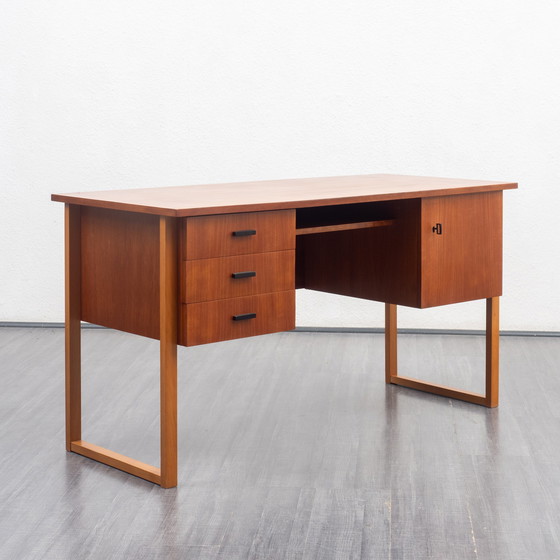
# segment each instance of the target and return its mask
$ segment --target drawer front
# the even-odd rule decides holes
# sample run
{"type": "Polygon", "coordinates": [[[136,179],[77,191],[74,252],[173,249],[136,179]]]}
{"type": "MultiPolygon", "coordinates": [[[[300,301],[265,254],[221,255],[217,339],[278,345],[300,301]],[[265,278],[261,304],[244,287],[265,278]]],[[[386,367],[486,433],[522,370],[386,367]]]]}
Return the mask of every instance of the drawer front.
{"type": "Polygon", "coordinates": [[[187,303],[200,302],[282,291],[295,289],[295,250],[284,251],[187,261],[183,262],[182,302],[187,303]]]}
{"type": "Polygon", "coordinates": [[[183,258],[188,260],[254,253],[295,249],[295,210],[283,210],[281,211],[259,212],[192,217],[184,220],[183,234],[185,235],[184,244],[185,249],[183,258]]]}
{"type": "Polygon", "coordinates": [[[287,291],[201,303],[186,304],[182,305],[182,330],[179,344],[190,346],[295,329],[295,290],[287,291]]]}

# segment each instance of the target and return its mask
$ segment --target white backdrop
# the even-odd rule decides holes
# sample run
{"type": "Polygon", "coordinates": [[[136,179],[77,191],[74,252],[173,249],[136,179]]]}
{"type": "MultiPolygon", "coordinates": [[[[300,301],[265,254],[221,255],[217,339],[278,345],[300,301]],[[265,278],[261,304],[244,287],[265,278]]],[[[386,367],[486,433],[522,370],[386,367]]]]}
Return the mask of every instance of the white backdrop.
{"type": "MultiPolygon", "coordinates": [[[[505,191],[504,290],[501,328],[517,330],[560,330],[560,230],[556,216],[560,206],[560,5],[557,0],[430,0],[338,0],[150,1],[0,0],[0,321],[63,321],[62,204],[49,202],[49,193],[280,178],[375,173],[396,173],[519,181],[519,191],[505,191]]],[[[298,297],[298,325],[382,326],[382,305],[303,291],[298,297]]],[[[427,311],[402,310],[401,327],[482,328],[484,308],[480,302],[427,311]]]]}

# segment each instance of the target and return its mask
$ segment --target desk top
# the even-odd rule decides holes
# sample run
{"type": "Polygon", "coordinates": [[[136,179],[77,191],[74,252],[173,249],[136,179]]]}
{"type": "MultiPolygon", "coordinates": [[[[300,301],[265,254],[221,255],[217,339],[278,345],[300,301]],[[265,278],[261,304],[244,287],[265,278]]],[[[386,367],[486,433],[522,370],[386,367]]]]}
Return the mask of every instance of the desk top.
{"type": "Polygon", "coordinates": [[[517,188],[517,183],[447,178],[381,174],[369,175],[275,180],[233,183],[102,191],[52,195],[51,200],[73,204],[176,217],[296,208],[426,197],[443,196],[494,191],[517,188]]]}

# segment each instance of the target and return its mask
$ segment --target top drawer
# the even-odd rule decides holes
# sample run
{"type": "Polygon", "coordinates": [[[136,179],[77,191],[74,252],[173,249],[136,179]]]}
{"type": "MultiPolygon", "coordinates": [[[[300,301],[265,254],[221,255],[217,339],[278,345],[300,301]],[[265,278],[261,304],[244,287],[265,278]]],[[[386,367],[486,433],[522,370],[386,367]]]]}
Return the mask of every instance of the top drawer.
{"type": "Polygon", "coordinates": [[[280,211],[269,211],[192,217],[185,219],[183,224],[184,248],[183,259],[190,260],[244,254],[295,249],[295,210],[282,210],[280,211]]]}

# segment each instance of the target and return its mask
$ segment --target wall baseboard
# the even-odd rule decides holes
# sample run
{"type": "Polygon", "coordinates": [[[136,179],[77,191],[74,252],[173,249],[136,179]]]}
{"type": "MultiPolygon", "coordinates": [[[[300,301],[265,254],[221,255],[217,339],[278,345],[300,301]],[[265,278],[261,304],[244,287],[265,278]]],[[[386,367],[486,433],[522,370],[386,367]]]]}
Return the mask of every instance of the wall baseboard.
{"type": "MultiPolygon", "coordinates": [[[[298,326],[294,332],[326,333],[371,334],[384,334],[384,328],[347,327],[314,327],[298,326]]],[[[429,334],[438,335],[457,335],[478,336],[486,334],[484,330],[441,329],[429,329],[399,328],[398,332],[402,334],[410,334],[425,335],[429,334]]],[[[64,328],[64,323],[60,322],[0,322],[0,328],[64,328]]],[[[560,337],[560,332],[556,331],[518,331],[500,330],[500,336],[537,337],[560,337]]],[[[101,326],[88,323],[82,323],[82,328],[87,329],[102,329],[107,328],[101,326]]]]}
{"type": "MultiPolygon", "coordinates": [[[[481,336],[485,335],[485,330],[451,329],[433,329],[411,328],[398,328],[398,334],[414,334],[423,335],[427,334],[442,335],[456,335],[481,336]]],[[[299,332],[322,332],[345,333],[384,333],[384,328],[339,327],[297,327],[295,330],[299,332]]],[[[500,336],[540,337],[560,337],[560,332],[556,331],[520,331],[500,330],[500,336]]]]}

